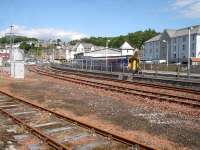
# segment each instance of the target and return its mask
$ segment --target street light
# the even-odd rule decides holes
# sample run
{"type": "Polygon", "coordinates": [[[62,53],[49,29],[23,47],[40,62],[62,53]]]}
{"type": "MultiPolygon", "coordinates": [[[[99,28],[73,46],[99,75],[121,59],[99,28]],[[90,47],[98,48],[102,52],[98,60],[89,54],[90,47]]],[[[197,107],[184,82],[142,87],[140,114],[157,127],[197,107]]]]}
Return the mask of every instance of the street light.
{"type": "Polygon", "coordinates": [[[168,41],[164,40],[163,39],[163,43],[166,43],[167,45],[167,57],[166,55],[167,66],[168,68],[168,60],[169,50],[169,46],[168,41]]]}
{"type": "Polygon", "coordinates": [[[106,71],[108,71],[108,69],[107,66],[108,68],[107,56],[108,45],[110,41],[111,40],[107,40],[106,43],[106,71]]]}
{"type": "Polygon", "coordinates": [[[188,40],[189,40],[188,45],[188,78],[190,78],[190,59],[191,55],[190,57],[191,49],[191,31],[193,28],[194,27],[189,27],[188,30],[188,37],[189,35],[188,40]]]}

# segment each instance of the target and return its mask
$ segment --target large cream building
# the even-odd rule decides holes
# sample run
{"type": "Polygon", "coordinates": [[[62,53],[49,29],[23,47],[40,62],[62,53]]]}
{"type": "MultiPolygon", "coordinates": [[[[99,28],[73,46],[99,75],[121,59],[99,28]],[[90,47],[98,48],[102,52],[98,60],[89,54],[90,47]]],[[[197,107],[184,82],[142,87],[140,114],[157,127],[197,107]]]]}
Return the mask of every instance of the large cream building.
{"type": "Polygon", "coordinates": [[[167,29],[162,33],[145,42],[144,49],[144,60],[150,61],[153,60],[166,60],[167,62],[167,51],[168,53],[168,61],[171,62],[187,62],[188,60],[189,40],[189,29],[190,31],[190,57],[193,58],[200,58],[200,25],[196,25],[198,26],[187,27],[189,28],[184,28],[176,30],[171,30],[167,29]]]}

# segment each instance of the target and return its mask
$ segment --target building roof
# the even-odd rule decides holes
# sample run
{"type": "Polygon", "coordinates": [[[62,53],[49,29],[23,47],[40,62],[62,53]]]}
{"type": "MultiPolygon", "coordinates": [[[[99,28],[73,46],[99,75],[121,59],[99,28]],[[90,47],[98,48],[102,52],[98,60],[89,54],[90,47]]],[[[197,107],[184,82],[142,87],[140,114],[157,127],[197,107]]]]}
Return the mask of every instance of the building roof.
{"type": "Polygon", "coordinates": [[[130,49],[134,49],[129,43],[125,41],[121,46],[120,49],[124,50],[123,49],[125,50],[130,49]]]}
{"type": "MultiPolygon", "coordinates": [[[[100,49],[95,49],[95,50],[90,52],[86,52],[86,53],[90,53],[100,51],[106,50],[105,46],[104,48],[100,49]]],[[[121,50],[112,48],[108,48],[107,50],[115,51],[120,52],[121,52],[121,50]]]]}
{"type": "Polygon", "coordinates": [[[96,45],[94,45],[90,43],[79,43],[82,44],[85,49],[90,49],[95,46],[96,45]]]}
{"type": "MultiPolygon", "coordinates": [[[[189,27],[185,28],[184,28],[176,30],[171,29],[167,29],[163,32],[166,32],[169,36],[170,38],[174,38],[176,37],[188,35],[188,29],[189,27]]],[[[200,25],[195,25],[197,26],[192,26],[191,33],[192,34],[200,34],[200,25]]],[[[158,35],[145,42],[146,43],[160,40],[160,39],[162,35],[162,33],[158,35]]]]}
{"type": "Polygon", "coordinates": [[[146,43],[160,40],[160,39],[162,35],[163,34],[160,34],[152,38],[145,42],[146,43]]]}

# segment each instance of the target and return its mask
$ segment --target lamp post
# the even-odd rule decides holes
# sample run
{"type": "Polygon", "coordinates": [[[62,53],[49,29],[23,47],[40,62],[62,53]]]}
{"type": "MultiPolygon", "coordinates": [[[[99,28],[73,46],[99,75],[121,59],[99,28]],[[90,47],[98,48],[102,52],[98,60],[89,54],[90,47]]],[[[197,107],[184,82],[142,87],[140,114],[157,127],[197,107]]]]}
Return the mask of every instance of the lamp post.
{"type": "Polygon", "coordinates": [[[108,71],[108,66],[107,55],[108,45],[110,41],[111,40],[107,40],[106,43],[106,71],[108,71]]]}
{"type": "Polygon", "coordinates": [[[192,27],[189,27],[188,30],[188,37],[189,35],[188,40],[189,40],[188,45],[188,73],[187,71],[188,75],[188,78],[190,78],[190,61],[191,55],[190,57],[191,49],[191,33],[192,27]]]}
{"type": "Polygon", "coordinates": [[[166,43],[167,47],[167,52],[166,59],[167,63],[166,61],[167,64],[167,68],[168,67],[169,61],[168,60],[169,50],[169,46],[168,41],[164,40],[163,39],[163,43],[166,43]]]}

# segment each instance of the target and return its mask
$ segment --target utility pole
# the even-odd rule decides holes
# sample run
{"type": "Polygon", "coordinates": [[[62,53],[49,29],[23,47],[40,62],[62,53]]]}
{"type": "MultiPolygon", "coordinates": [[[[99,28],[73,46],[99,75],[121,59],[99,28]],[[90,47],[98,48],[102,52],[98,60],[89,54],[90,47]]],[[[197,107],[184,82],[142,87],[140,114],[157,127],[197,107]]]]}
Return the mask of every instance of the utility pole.
{"type": "Polygon", "coordinates": [[[190,57],[191,49],[191,31],[192,27],[189,27],[188,30],[188,36],[189,34],[188,41],[189,39],[188,46],[188,78],[190,78],[190,61],[191,55],[190,57]]]}
{"type": "Polygon", "coordinates": [[[165,43],[166,43],[167,51],[166,60],[167,66],[168,68],[169,60],[169,42],[165,40],[162,41],[165,43]]]}
{"type": "Polygon", "coordinates": [[[107,55],[108,45],[110,41],[111,40],[107,40],[106,43],[106,71],[108,71],[108,64],[107,55]]]}
{"type": "Polygon", "coordinates": [[[12,50],[13,52],[13,41],[14,43],[13,34],[13,30],[14,26],[12,24],[10,27],[10,34],[9,32],[10,36],[10,61],[14,60],[13,59],[12,50]]]}

